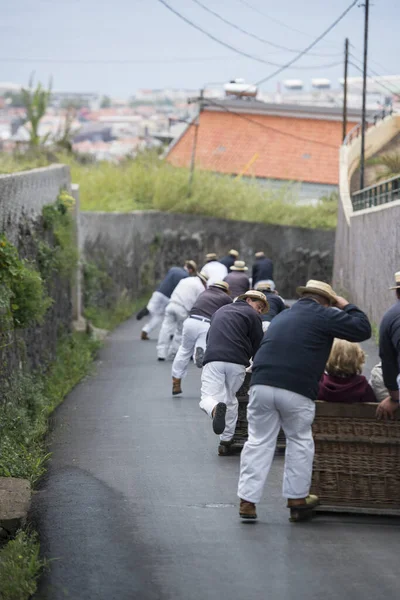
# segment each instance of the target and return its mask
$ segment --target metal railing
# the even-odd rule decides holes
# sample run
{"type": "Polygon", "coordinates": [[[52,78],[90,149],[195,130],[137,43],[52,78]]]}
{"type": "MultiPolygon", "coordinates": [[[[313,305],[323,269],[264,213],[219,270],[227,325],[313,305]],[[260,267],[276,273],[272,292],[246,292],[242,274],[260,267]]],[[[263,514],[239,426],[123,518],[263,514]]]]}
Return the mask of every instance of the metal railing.
{"type": "MultiPolygon", "coordinates": [[[[366,131],[371,127],[375,126],[379,121],[384,119],[393,113],[393,109],[391,106],[387,108],[384,108],[380,111],[375,114],[371,117],[369,117],[366,123],[366,131]]],[[[346,136],[343,142],[343,145],[347,145],[351,143],[354,139],[358,138],[361,134],[361,123],[359,123],[354,127],[350,131],[346,136]]]]}
{"type": "Polygon", "coordinates": [[[396,200],[400,200],[400,175],[397,176],[370,186],[352,194],[352,200],[353,210],[356,211],[388,203],[396,200]]]}

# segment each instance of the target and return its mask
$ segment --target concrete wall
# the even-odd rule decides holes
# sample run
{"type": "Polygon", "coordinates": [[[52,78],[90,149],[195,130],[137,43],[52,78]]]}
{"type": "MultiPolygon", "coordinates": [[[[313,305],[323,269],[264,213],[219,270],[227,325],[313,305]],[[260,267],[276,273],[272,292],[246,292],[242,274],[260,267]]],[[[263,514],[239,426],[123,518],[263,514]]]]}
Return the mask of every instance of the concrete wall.
{"type": "MultiPolygon", "coordinates": [[[[71,190],[69,167],[61,165],[13,174],[0,176],[0,233],[5,233],[7,237],[18,249],[20,256],[35,264],[38,253],[38,242],[44,240],[51,246],[54,242],[52,233],[44,229],[41,214],[44,206],[55,202],[61,189],[71,190]]],[[[41,367],[54,357],[59,333],[63,330],[68,331],[71,326],[72,317],[71,284],[56,275],[48,283],[48,293],[53,299],[53,305],[48,309],[43,325],[8,333],[0,332],[0,379],[7,377],[18,369],[22,363],[33,369],[41,367]]]]}
{"type": "MultiPolygon", "coordinates": [[[[400,269],[400,253],[399,249],[400,233],[400,200],[377,207],[354,212],[351,204],[350,181],[359,164],[360,146],[360,137],[350,144],[341,148],[340,159],[340,197],[335,245],[333,280],[333,286],[366,311],[373,322],[378,325],[384,313],[395,300],[394,293],[388,291],[388,286],[393,285],[394,273],[400,269]]],[[[366,136],[366,158],[376,154],[398,135],[400,127],[400,115],[393,114],[369,129],[366,136]]]]}
{"type": "Polygon", "coordinates": [[[153,211],[139,211],[127,214],[109,213],[81,213],[80,223],[83,255],[86,260],[94,263],[109,274],[115,283],[117,294],[127,290],[132,297],[155,287],[170,266],[183,263],[184,259],[193,259],[202,267],[206,252],[216,252],[221,258],[232,247],[240,251],[240,257],[251,265],[255,251],[263,250],[275,263],[275,279],[280,292],[286,297],[294,297],[296,286],[303,283],[311,277],[330,281],[332,275],[334,240],[334,232],[291,227],[243,222],[153,211]]]}
{"type": "Polygon", "coordinates": [[[394,292],[387,289],[394,284],[394,273],[400,269],[400,200],[380,206],[356,212],[351,215],[349,227],[344,219],[342,206],[340,207],[339,222],[337,233],[335,256],[334,285],[348,294],[352,301],[364,309],[374,323],[379,324],[384,313],[395,301],[394,292]]]}
{"type": "Polygon", "coordinates": [[[54,165],[47,167],[6,175],[0,175],[0,231],[5,233],[12,243],[18,243],[18,225],[27,220],[31,221],[36,219],[41,213],[43,207],[54,202],[61,188],[71,191],[69,166],[61,165],[54,165]]]}

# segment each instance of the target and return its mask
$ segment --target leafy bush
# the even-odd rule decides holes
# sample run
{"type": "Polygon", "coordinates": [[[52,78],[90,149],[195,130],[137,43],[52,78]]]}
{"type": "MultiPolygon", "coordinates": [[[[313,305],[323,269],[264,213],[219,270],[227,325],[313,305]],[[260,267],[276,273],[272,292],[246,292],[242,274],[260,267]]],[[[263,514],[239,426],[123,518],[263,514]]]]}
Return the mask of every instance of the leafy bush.
{"type": "Polygon", "coordinates": [[[25,600],[30,597],[36,592],[37,586],[37,578],[45,567],[46,563],[40,559],[39,552],[39,543],[37,534],[28,530],[20,530],[15,539],[9,542],[4,548],[0,550],[0,600],[25,600]]]}
{"type": "Polygon", "coordinates": [[[61,276],[70,277],[73,273],[76,267],[78,259],[78,252],[74,237],[74,229],[73,220],[70,211],[74,203],[74,198],[64,191],[61,191],[55,203],[45,206],[42,211],[45,229],[51,230],[54,235],[55,247],[53,248],[43,241],[39,242],[38,247],[38,263],[43,273],[49,275],[52,270],[58,271],[61,276]]]}
{"type": "Polygon", "coordinates": [[[45,375],[20,373],[4,384],[2,398],[0,404],[0,476],[24,477],[34,483],[45,471],[45,464],[48,457],[44,442],[44,435],[47,429],[47,418],[65,396],[87,372],[99,344],[86,335],[78,333],[64,337],[58,344],[57,357],[45,375]]]}
{"type": "Polygon", "coordinates": [[[17,249],[8,241],[5,235],[1,233],[0,238],[0,323],[3,331],[13,328],[23,328],[36,323],[41,323],[46,312],[53,301],[46,294],[41,276],[28,262],[19,258],[17,249]]]}

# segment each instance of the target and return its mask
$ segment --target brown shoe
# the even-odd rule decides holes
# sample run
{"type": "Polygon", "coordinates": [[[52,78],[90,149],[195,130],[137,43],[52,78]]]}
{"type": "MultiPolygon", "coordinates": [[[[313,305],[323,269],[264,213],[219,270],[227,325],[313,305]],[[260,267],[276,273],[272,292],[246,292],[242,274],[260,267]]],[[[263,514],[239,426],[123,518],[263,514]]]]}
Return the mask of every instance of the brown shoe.
{"type": "Polygon", "coordinates": [[[147,333],[148,332],[142,331],[141,334],[141,340],[148,340],[150,339],[147,333]]]}
{"type": "Polygon", "coordinates": [[[172,389],[172,393],[173,395],[177,395],[182,393],[181,384],[181,379],[173,377],[172,378],[173,385],[172,389]]]}
{"type": "Polygon", "coordinates": [[[295,508],[312,509],[319,505],[319,500],[318,496],[314,495],[309,495],[305,498],[299,499],[288,499],[287,504],[287,508],[295,508]]]}
{"type": "Polygon", "coordinates": [[[290,516],[289,520],[292,522],[300,522],[307,521],[313,518],[314,513],[314,509],[319,505],[319,498],[314,495],[309,495],[305,498],[301,499],[288,499],[287,506],[290,510],[290,516]]]}
{"type": "Polygon", "coordinates": [[[244,521],[253,521],[257,520],[256,506],[254,503],[241,499],[240,498],[240,503],[239,514],[240,518],[244,521]]]}
{"type": "Polygon", "coordinates": [[[221,456],[228,456],[232,454],[233,454],[232,447],[231,449],[232,444],[232,440],[228,441],[220,441],[218,448],[218,455],[221,456]]]}

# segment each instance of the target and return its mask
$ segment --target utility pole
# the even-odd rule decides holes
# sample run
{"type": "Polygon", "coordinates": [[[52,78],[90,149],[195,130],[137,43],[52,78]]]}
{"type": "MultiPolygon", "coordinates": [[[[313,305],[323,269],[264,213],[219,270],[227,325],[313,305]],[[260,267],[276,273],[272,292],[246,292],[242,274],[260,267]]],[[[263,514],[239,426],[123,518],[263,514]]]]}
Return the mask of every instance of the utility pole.
{"type": "Polygon", "coordinates": [[[200,97],[198,98],[199,104],[199,110],[194,124],[194,128],[195,126],[191,158],[189,179],[188,186],[188,193],[187,197],[190,197],[192,194],[192,189],[194,176],[195,164],[196,153],[197,147],[198,133],[200,122],[200,116],[202,111],[204,90],[202,89],[200,92],[200,97]]]}
{"type": "Polygon", "coordinates": [[[364,46],[363,69],[363,84],[362,107],[361,137],[361,145],[360,168],[360,190],[364,188],[365,153],[365,144],[366,122],[366,103],[367,81],[367,69],[368,47],[369,10],[369,0],[365,0],[365,14],[364,37],[364,46]]]}
{"type": "Polygon", "coordinates": [[[347,37],[345,40],[345,49],[344,72],[344,86],[343,109],[343,127],[342,140],[344,143],[347,133],[347,89],[348,69],[349,47],[349,40],[347,37]]]}

